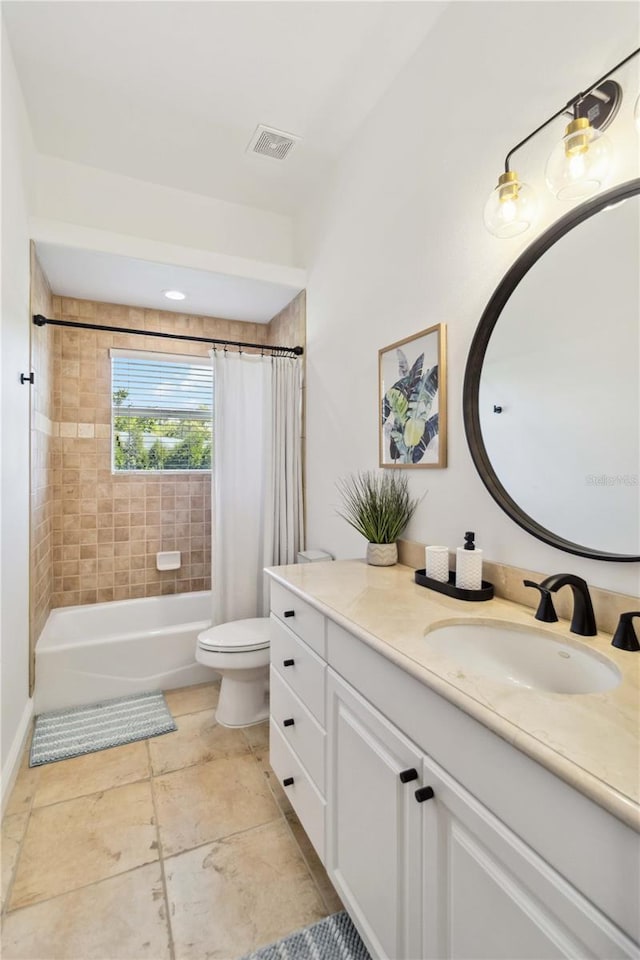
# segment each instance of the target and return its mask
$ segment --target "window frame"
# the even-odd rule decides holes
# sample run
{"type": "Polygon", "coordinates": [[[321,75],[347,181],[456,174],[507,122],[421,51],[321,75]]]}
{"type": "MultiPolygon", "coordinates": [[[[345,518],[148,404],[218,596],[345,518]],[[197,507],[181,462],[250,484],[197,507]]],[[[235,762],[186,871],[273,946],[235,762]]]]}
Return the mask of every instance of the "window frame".
{"type": "MultiPolygon", "coordinates": [[[[110,463],[112,476],[182,476],[186,475],[207,476],[212,475],[212,466],[203,468],[195,468],[191,467],[184,469],[177,468],[165,469],[117,468],[115,462],[115,435],[114,422],[115,418],[113,398],[114,388],[114,360],[121,359],[147,360],[159,363],[183,363],[205,367],[211,370],[213,376],[211,357],[201,355],[183,354],[171,352],[153,351],[141,349],[111,347],[109,351],[110,371],[110,389],[109,393],[111,405],[110,428],[110,463]]],[[[211,442],[213,450],[213,394],[211,400],[211,442]]]]}

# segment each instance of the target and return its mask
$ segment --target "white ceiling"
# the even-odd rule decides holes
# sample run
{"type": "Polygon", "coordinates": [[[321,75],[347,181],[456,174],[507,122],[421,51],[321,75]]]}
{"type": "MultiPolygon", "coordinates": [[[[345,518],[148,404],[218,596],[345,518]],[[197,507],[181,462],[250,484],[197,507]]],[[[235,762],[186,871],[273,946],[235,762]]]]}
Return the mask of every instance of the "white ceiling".
{"type": "Polygon", "coordinates": [[[73,248],[37,241],[36,246],[38,258],[54,293],[62,296],[164,310],[193,315],[211,316],[257,323],[266,323],[290,302],[300,289],[285,285],[151,262],[113,254],[73,248]],[[173,301],[164,297],[163,291],[176,289],[188,294],[184,301],[173,301]]]}
{"type": "Polygon", "coordinates": [[[290,214],[303,202],[439,17],[446,3],[393,0],[280,2],[175,0],[171,2],[87,2],[6,0],[2,5],[38,151],[129,176],[223,199],[290,214]],[[259,122],[303,137],[284,162],[244,153],[259,122]]]}

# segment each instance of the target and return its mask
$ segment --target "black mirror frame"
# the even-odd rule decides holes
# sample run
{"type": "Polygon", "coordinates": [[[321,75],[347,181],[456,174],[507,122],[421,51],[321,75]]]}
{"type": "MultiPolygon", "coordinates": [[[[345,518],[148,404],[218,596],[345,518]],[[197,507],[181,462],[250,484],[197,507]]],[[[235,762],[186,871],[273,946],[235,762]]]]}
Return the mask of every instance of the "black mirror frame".
{"type": "Polygon", "coordinates": [[[495,326],[511,295],[521,280],[542,255],[565,234],[583,221],[606,208],[640,193],[640,178],[619,185],[576,207],[556,222],[531,244],[519,257],[505,275],[490,299],[481,317],[470,347],[465,373],[463,392],[463,412],[466,435],[473,461],[483,482],[491,495],[504,512],[522,528],[538,539],[564,552],[593,559],[617,562],[639,562],[640,555],[623,555],[599,551],[564,539],[541,525],[522,510],[504,488],[493,469],[482,437],[478,403],[480,380],[486,349],[495,326]]]}

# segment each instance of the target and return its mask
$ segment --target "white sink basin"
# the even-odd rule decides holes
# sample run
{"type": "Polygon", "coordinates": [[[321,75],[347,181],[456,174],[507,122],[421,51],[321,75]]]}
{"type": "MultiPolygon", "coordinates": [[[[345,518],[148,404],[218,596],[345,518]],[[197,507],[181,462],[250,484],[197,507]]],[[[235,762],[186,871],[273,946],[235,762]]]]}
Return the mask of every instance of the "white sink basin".
{"type": "Polygon", "coordinates": [[[445,655],[458,666],[461,674],[468,672],[518,687],[567,694],[580,694],[600,692],[616,687],[621,682],[621,674],[615,664],[597,652],[578,648],[566,643],[547,632],[533,628],[494,622],[479,624],[456,624],[433,628],[424,636],[430,648],[445,655]]]}

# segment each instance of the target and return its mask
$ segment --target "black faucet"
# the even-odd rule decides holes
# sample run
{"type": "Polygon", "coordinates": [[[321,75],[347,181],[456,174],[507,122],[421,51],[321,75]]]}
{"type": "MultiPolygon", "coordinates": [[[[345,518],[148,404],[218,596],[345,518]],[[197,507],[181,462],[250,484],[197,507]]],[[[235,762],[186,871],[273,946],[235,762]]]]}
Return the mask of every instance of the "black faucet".
{"type": "Polygon", "coordinates": [[[554,607],[550,590],[541,585],[529,580],[524,580],[523,585],[537,589],[540,593],[540,601],[534,618],[543,622],[558,622],[558,617],[554,607]]]}
{"type": "Polygon", "coordinates": [[[596,621],[588,586],[585,580],[572,574],[557,574],[547,578],[540,584],[541,588],[546,589],[554,593],[564,586],[570,586],[572,590],[574,605],[573,615],[570,627],[571,632],[584,636],[592,636],[597,634],[596,621]]]}
{"type": "Polygon", "coordinates": [[[551,594],[557,592],[562,586],[570,586],[572,590],[574,603],[573,615],[570,627],[571,632],[584,636],[591,636],[596,635],[597,631],[594,612],[587,584],[582,578],[571,574],[557,574],[547,578],[539,584],[529,581],[524,581],[525,586],[533,586],[541,592],[541,600],[534,618],[546,622],[554,622],[558,619],[553,606],[551,594]]]}
{"type": "Polygon", "coordinates": [[[612,640],[612,645],[618,648],[633,652],[634,651],[640,651],[640,644],[633,627],[632,620],[635,617],[640,617],[640,611],[622,613],[618,625],[612,640]]]}

